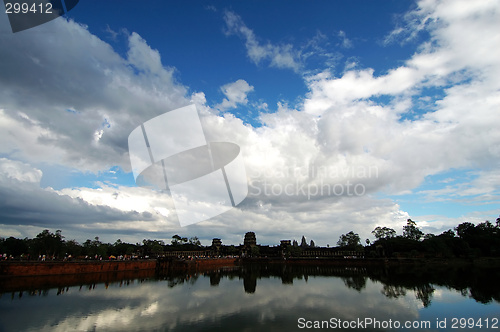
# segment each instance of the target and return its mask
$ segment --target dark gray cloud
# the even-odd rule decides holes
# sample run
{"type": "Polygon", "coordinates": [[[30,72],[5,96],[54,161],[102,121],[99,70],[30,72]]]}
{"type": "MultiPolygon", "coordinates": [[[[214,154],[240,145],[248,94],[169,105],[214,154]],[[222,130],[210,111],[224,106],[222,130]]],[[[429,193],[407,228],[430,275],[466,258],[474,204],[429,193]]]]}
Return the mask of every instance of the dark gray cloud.
{"type": "Polygon", "coordinates": [[[39,225],[50,227],[66,227],[93,223],[97,222],[102,223],[107,223],[119,221],[153,220],[151,213],[126,212],[107,206],[98,206],[92,205],[80,198],[73,198],[65,195],[61,195],[54,191],[41,188],[29,183],[21,183],[15,180],[3,181],[0,186],[0,195],[6,198],[0,201],[0,219],[3,224],[20,225],[20,224],[39,225]]]}
{"type": "Polygon", "coordinates": [[[42,175],[40,171],[29,167],[29,165],[1,158],[0,163],[0,197],[4,197],[0,202],[0,223],[7,225],[29,225],[62,229],[80,227],[97,223],[129,222],[137,220],[153,220],[154,216],[148,212],[124,211],[108,206],[91,204],[80,198],[74,198],[60,193],[50,188],[40,188],[39,182],[42,175]]]}

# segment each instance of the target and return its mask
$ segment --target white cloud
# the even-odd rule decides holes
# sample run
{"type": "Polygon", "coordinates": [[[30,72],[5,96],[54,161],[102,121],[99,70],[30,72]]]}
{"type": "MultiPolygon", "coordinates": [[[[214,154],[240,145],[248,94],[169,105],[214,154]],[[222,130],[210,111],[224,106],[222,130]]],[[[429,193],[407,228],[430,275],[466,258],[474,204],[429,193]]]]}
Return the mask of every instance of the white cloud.
{"type": "Polygon", "coordinates": [[[188,104],[185,87],[175,82],[172,69],[162,66],[158,51],[151,49],[137,33],[131,33],[128,42],[128,58],[124,59],[107,44],[92,34],[82,25],[61,18],[19,34],[0,34],[0,43],[10,46],[0,48],[0,61],[10,65],[3,68],[0,78],[1,122],[2,129],[6,129],[0,144],[0,153],[14,156],[18,159],[37,162],[45,161],[96,172],[114,165],[129,169],[127,149],[127,136],[137,125],[157,115],[188,104]],[[39,29],[47,29],[58,38],[41,39],[39,29]]]}
{"type": "Polygon", "coordinates": [[[226,34],[231,35],[236,35],[244,39],[248,57],[257,65],[262,61],[266,59],[270,61],[270,67],[291,69],[297,73],[302,66],[300,59],[301,55],[299,51],[295,50],[291,44],[275,45],[269,42],[267,44],[263,45],[259,42],[253,31],[247,27],[239,15],[231,11],[226,11],[224,17],[227,28],[226,34]]]}
{"type": "MultiPolygon", "coordinates": [[[[156,50],[151,49],[144,39],[139,35],[133,31],[129,38],[129,50],[127,54],[128,62],[140,70],[146,71],[150,73],[155,74],[161,73],[165,71],[161,63],[160,53],[156,50]]],[[[167,70],[165,74],[170,74],[167,70]]]]}
{"type": "Polygon", "coordinates": [[[5,158],[0,158],[0,181],[11,179],[21,182],[37,183],[39,184],[42,176],[42,172],[40,170],[30,167],[30,165],[17,161],[10,160],[5,158]]]}
{"type": "Polygon", "coordinates": [[[338,33],[338,36],[340,39],[341,40],[340,45],[342,48],[352,48],[353,46],[353,45],[352,41],[348,38],[347,37],[346,33],[342,30],[341,29],[338,33]]]}
{"type": "MultiPolygon", "coordinates": [[[[195,92],[187,97],[187,88],[175,81],[174,70],[162,65],[159,52],[153,49],[136,32],[130,35],[127,59],[120,57],[110,46],[88,32],[86,28],[71,21],[55,20],[52,24],[63,29],[50,45],[37,41],[37,35],[28,31],[15,39],[1,33],[0,40],[12,47],[0,49],[0,62],[13,64],[0,78],[0,124],[3,134],[0,143],[0,153],[22,162],[3,160],[1,165],[15,165],[13,170],[2,169],[10,185],[1,186],[3,194],[11,198],[3,210],[17,213],[17,221],[41,225],[42,219],[28,219],[40,208],[44,218],[58,215],[53,224],[63,225],[63,219],[71,215],[78,229],[83,231],[85,222],[102,231],[142,234],[140,228],[157,235],[179,230],[159,195],[146,189],[101,184],[100,189],[68,188],[57,192],[37,187],[40,175],[29,164],[48,162],[76,167],[80,170],[103,170],[114,164],[129,169],[126,139],[130,131],[145,120],[191,102],[196,103],[208,141],[232,141],[241,147],[251,187],[250,194],[241,207],[185,230],[206,239],[219,235],[225,243],[239,243],[246,231],[255,230],[264,243],[276,243],[283,238],[300,238],[303,234],[320,244],[335,244],[340,234],[354,229],[365,239],[376,225],[385,225],[400,231],[410,214],[391,200],[375,198],[378,192],[393,194],[411,192],[429,175],[455,168],[481,169],[481,177],[467,187],[450,187],[450,191],[436,194],[456,195],[491,194],[498,192],[497,174],[484,171],[500,161],[500,133],[491,125],[500,122],[500,66],[496,54],[500,54],[498,3],[489,1],[463,2],[468,10],[462,10],[452,2],[422,1],[409,17],[420,20],[408,23],[403,30],[411,34],[425,29],[431,36],[410,59],[379,76],[373,68],[347,67],[341,77],[334,77],[328,70],[306,78],[310,91],[295,109],[279,103],[277,112],[261,114],[261,127],[253,128],[231,114],[219,114],[207,106],[204,92],[195,92]],[[425,98],[423,91],[430,88],[442,90],[443,97],[425,99],[434,106],[428,113],[418,114],[412,119],[402,120],[406,115],[415,113],[414,98],[425,98]],[[353,198],[346,193],[330,195],[311,195],[311,190],[349,185],[363,184],[364,194],[353,198]],[[389,103],[378,103],[376,97],[388,97],[389,103]],[[93,142],[95,132],[100,139],[93,142]]],[[[228,34],[235,34],[245,40],[249,58],[257,64],[267,60],[271,66],[298,70],[301,66],[299,53],[290,45],[262,44],[236,13],[226,12],[225,18],[228,34]]],[[[225,98],[216,108],[224,110],[248,104],[247,95],[255,89],[242,79],[222,87],[225,98]]],[[[420,216],[428,228],[452,227],[459,220],[436,216],[420,216]]]]}
{"type": "Polygon", "coordinates": [[[471,205],[490,204],[498,204],[500,201],[500,172],[495,169],[493,170],[472,171],[467,175],[475,177],[471,180],[463,180],[459,182],[447,185],[442,188],[436,189],[430,189],[418,191],[418,194],[423,195],[423,199],[430,201],[456,201],[471,205]]]}
{"type": "MultiPolygon", "coordinates": [[[[445,22],[429,29],[436,46],[430,48],[424,47],[402,66],[391,70],[387,74],[376,77],[372,69],[349,70],[341,78],[336,78],[327,73],[311,77],[309,83],[311,91],[304,104],[304,111],[313,115],[322,115],[319,124],[324,130],[325,143],[333,144],[331,152],[347,152],[361,156],[363,147],[371,152],[364,157],[388,161],[386,171],[393,173],[393,184],[413,176],[415,181],[408,181],[409,188],[423,180],[423,176],[454,167],[484,167],[500,158],[497,147],[500,142],[500,137],[488,123],[497,123],[500,115],[495,111],[500,105],[498,71],[500,67],[498,60],[479,57],[485,53],[499,53],[498,44],[492,43],[500,34],[494,29],[485,29],[490,26],[492,13],[498,13],[498,9],[484,10],[484,6],[478,6],[480,10],[467,13],[465,22],[462,16],[444,15],[445,22]],[[412,110],[412,104],[405,103],[403,109],[394,104],[378,105],[368,99],[384,95],[399,100],[418,95],[423,88],[433,86],[439,88],[444,84],[455,84],[444,91],[445,97],[437,101],[435,111],[424,115],[414,121],[400,122],[399,117],[412,110]],[[475,50],[467,58],[461,54],[475,50]],[[485,24],[480,13],[486,15],[485,24]],[[477,34],[484,37],[478,39],[477,34]]],[[[435,9],[440,13],[446,6],[437,5],[435,9]]]]}
{"type": "MultiPolygon", "coordinates": [[[[410,26],[413,30],[426,29],[432,38],[402,65],[376,77],[372,68],[347,70],[339,79],[326,72],[308,78],[310,91],[300,111],[283,108],[277,113],[262,115],[263,127],[242,136],[240,129],[230,131],[240,133],[232,139],[240,138],[253,186],[260,188],[266,183],[277,190],[291,184],[296,188],[303,184],[315,183],[308,176],[308,167],[313,163],[316,167],[333,170],[377,168],[377,176],[359,179],[369,192],[401,193],[410,191],[423,182],[426,176],[454,168],[487,168],[500,162],[500,135],[491,124],[500,122],[499,61],[492,55],[500,53],[498,41],[500,28],[498,4],[488,1],[468,6],[468,10],[460,10],[450,3],[426,1],[419,3],[421,7],[411,14],[425,21],[428,15],[441,23],[410,26]],[[444,97],[435,101],[434,108],[410,121],[402,121],[401,117],[414,111],[412,97],[420,95],[425,88],[443,89],[444,97]],[[370,98],[384,96],[393,100],[388,104],[374,102],[370,98]],[[454,8],[451,13],[447,12],[448,5],[454,8]]],[[[285,213],[293,209],[291,205],[304,200],[302,196],[270,195],[274,197],[258,196],[259,201],[266,202],[267,210],[285,213]]],[[[323,177],[327,184],[344,183],[351,177],[323,177]]],[[[315,197],[306,210],[311,211],[320,209],[322,197],[315,197]]],[[[356,227],[351,214],[346,212],[344,225],[356,227]]],[[[298,214],[293,215],[313,230],[310,221],[298,214]]],[[[488,193],[499,188],[494,182],[484,188],[488,193]]],[[[464,188],[454,188],[456,194],[468,194],[464,188]]],[[[346,202],[343,198],[333,197],[330,202],[346,202]]],[[[361,208],[361,215],[366,216],[367,210],[361,208]]],[[[299,225],[293,225],[293,229],[300,229],[299,225]]]]}
{"type": "Polygon", "coordinates": [[[220,88],[222,92],[226,97],[220,104],[215,106],[215,108],[224,111],[230,109],[235,108],[239,105],[247,105],[248,101],[247,97],[248,93],[254,91],[254,87],[248,84],[245,80],[240,79],[236,81],[225,85],[220,88]]]}

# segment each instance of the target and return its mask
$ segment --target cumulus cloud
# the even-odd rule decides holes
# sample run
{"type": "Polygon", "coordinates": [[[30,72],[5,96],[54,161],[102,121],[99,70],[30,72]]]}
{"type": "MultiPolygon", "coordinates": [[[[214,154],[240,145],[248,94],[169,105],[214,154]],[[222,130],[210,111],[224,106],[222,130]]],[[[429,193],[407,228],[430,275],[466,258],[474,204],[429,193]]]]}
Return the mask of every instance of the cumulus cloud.
{"type": "Polygon", "coordinates": [[[2,45],[10,45],[0,50],[1,75],[0,80],[0,106],[1,126],[5,129],[0,146],[0,153],[9,154],[23,160],[53,162],[84,170],[96,171],[118,165],[125,169],[129,169],[127,142],[128,134],[139,124],[155,116],[190,103],[184,87],[175,81],[173,69],[162,66],[158,51],[151,49],[137,33],[129,35],[127,59],[123,58],[114,51],[111,46],[90,33],[86,27],[72,21],[60,19],[19,34],[0,34],[2,45]],[[41,39],[38,29],[47,29],[55,38],[41,39]]]}
{"type": "Polygon", "coordinates": [[[254,87],[248,84],[245,80],[240,79],[234,82],[229,83],[221,87],[221,92],[227,97],[218,105],[214,108],[224,111],[230,109],[235,108],[239,105],[246,105],[248,102],[247,95],[254,90],[254,87]]]}
{"type": "MultiPolygon", "coordinates": [[[[307,78],[310,92],[299,110],[282,108],[278,112],[262,116],[263,127],[244,135],[242,125],[233,139],[243,139],[242,145],[247,155],[246,165],[251,175],[251,185],[258,194],[256,200],[271,209],[294,210],[290,205],[305,200],[315,201],[303,211],[312,211],[314,206],[318,208],[327,195],[308,196],[296,188],[331,188],[338,184],[347,185],[347,181],[363,184],[367,194],[381,191],[390,194],[411,193],[427,176],[453,169],[487,169],[499,161],[500,136],[490,124],[499,122],[499,61],[491,55],[500,53],[498,40],[500,31],[498,5],[489,1],[466,5],[467,10],[461,10],[461,4],[426,1],[408,15],[420,20],[422,24],[410,24],[407,28],[416,32],[424,28],[431,35],[430,40],[423,43],[417,52],[401,66],[396,67],[381,75],[375,75],[372,68],[349,69],[340,77],[335,77],[328,71],[307,78]],[[431,100],[432,106],[424,113],[419,110],[413,120],[404,120],[407,115],[415,113],[414,97],[431,88],[442,90],[443,96],[431,100]],[[379,103],[376,98],[387,96],[390,103],[379,103]],[[268,198],[263,193],[266,185],[270,194],[268,198]],[[283,194],[286,188],[297,195],[283,194]],[[440,24],[427,24],[430,18],[440,24]],[[311,169],[317,169],[316,176],[311,176],[311,169]],[[285,204],[286,208],[279,209],[280,204],[285,204]]],[[[481,184],[484,192],[494,192],[498,188],[494,172],[484,172],[481,184]]],[[[456,195],[464,195],[473,188],[452,188],[456,195]]],[[[344,195],[329,197],[328,202],[346,202],[344,195]]],[[[346,213],[348,221],[344,224],[356,227],[355,217],[346,213]]],[[[400,225],[408,215],[400,212],[400,225]]],[[[478,184],[470,184],[474,188],[478,189],[478,184]]],[[[361,208],[363,216],[368,210],[361,208]]],[[[451,227],[452,220],[445,218],[451,227]]]]}
{"type": "MultiPolygon", "coordinates": [[[[375,76],[372,68],[349,70],[340,77],[333,77],[327,72],[311,77],[309,83],[311,90],[304,104],[304,112],[321,117],[317,125],[324,129],[319,135],[319,141],[331,152],[343,153],[347,152],[364,160],[373,159],[382,163],[380,173],[392,173],[390,184],[397,189],[410,189],[422,182],[425,176],[452,168],[465,168],[486,167],[497,160],[500,155],[495,147],[500,143],[499,136],[488,123],[495,123],[500,119],[497,110],[500,102],[498,91],[500,85],[497,74],[500,67],[498,61],[482,54],[499,53],[498,43],[493,43],[500,35],[490,27],[500,25],[491,21],[493,13],[498,13],[494,4],[490,2],[468,7],[470,11],[462,11],[460,15],[445,14],[445,4],[429,2],[420,3],[428,13],[433,8],[432,16],[440,19],[440,25],[428,25],[432,40],[422,46],[421,51],[412,56],[403,66],[392,69],[382,76],[375,76]],[[435,101],[435,106],[412,121],[401,121],[405,114],[413,112],[414,107],[411,97],[420,95],[422,90],[430,87],[443,89],[444,97],[435,101]],[[393,99],[391,104],[375,103],[371,98],[383,95],[393,99]],[[486,12],[487,3],[492,7],[486,12]],[[485,37],[478,40],[477,35],[485,37]]],[[[419,7],[413,15],[420,15],[423,9],[419,7]]]]}
{"type": "MultiPolygon", "coordinates": [[[[149,190],[101,183],[98,188],[68,188],[58,191],[39,187],[41,173],[32,164],[47,162],[95,171],[117,165],[128,171],[127,138],[132,129],[150,118],[191,102],[197,106],[208,141],[229,141],[240,145],[247,170],[250,194],[239,208],[185,229],[207,240],[217,235],[226,243],[239,243],[244,233],[251,230],[263,235],[258,239],[265,243],[276,243],[283,238],[299,238],[304,234],[320,245],[336,243],[339,234],[355,229],[365,239],[377,225],[393,227],[399,232],[410,215],[391,199],[378,198],[379,193],[391,195],[411,193],[429,176],[453,169],[479,169],[479,177],[467,186],[449,186],[446,191],[421,193],[430,197],[446,196],[498,195],[498,174],[488,170],[500,161],[500,133],[491,125],[500,121],[500,67],[496,54],[500,53],[498,3],[486,1],[420,1],[404,27],[406,36],[425,30],[430,36],[409,59],[381,74],[370,68],[348,67],[338,78],[328,70],[305,78],[310,92],[293,108],[281,102],[276,112],[260,114],[261,127],[255,128],[229,113],[218,114],[214,109],[225,110],[249,103],[247,96],[254,88],[243,79],[222,86],[225,100],[210,108],[202,91],[187,96],[187,88],[175,81],[175,69],[162,64],[160,53],[136,33],[129,34],[127,58],[120,57],[111,47],[77,23],[60,19],[50,22],[60,35],[49,43],[39,41],[31,29],[20,35],[0,34],[2,43],[11,47],[0,49],[0,124],[3,134],[0,143],[0,152],[9,158],[0,162],[2,197],[10,197],[3,203],[4,223],[13,224],[48,225],[51,219],[56,226],[73,219],[81,231],[86,223],[103,231],[142,234],[161,234],[180,231],[162,196],[149,190]],[[424,100],[430,107],[421,112],[415,103],[424,100]],[[428,89],[440,90],[439,96],[425,95],[428,89]],[[349,195],[348,188],[359,191],[349,195]],[[389,102],[379,102],[384,96],[389,102]]],[[[300,54],[290,45],[263,44],[235,13],[227,11],[224,17],[228,33],[244,39],[249,59],[258,64],[267,61],[270,66],[300,70],[300,54]]],[[[427,230],[444,230],[455,226],[459,220],[436,216],[420,216],[427,230]]],[[[398,26],[393,35],[403,34],[398,26]]]]}

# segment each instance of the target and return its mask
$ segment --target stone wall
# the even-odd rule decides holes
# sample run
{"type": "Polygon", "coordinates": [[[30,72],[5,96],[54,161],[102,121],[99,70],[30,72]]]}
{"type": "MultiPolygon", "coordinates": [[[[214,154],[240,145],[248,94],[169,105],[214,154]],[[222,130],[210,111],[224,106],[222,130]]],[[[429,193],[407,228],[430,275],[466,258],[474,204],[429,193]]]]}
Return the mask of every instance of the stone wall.
{"type": "Polygon", "coordinates": [[[90,273],[115,272],[154,269],[156,268],[156,260],[140,260],[136,261],[102,261],[68,262],[4,262],[0,263],[0,276],[30,276],[53,275],[75,274],[90,273]]]}

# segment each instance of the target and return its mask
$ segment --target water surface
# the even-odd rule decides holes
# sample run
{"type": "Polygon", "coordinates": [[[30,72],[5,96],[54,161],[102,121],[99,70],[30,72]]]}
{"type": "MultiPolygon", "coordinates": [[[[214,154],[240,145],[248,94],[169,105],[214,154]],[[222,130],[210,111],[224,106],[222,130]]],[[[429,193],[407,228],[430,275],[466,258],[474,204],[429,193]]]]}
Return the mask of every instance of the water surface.
{"type": "MultiPolygon", "coordinates": [[[[325,329],[340,330],[343,324],[351,323],[349,330],[388,330],[398,322],[403,326],[406,322],[424,325],[424,330],[452,330],[454,319],[464,318],[475,324],[468,331],[500,330],[500,322],[494,324],[500,317],[500,298],[499,273],[497,269],[443,268],[424,269],[415,267],[383,268],[266,265],[260,264],[240,267],[222,268],[212,272],[171,274],[164,276],[143,273],[136,278],[132,275],[110,277],[112,281],[89,283],[88,278],[77,285],[73,279],[70,284],[40,289],[30,287],[30,281],[26,281],[25,290],[4,291],[0,298],[0,331],[286,331],[305,330],[318,324],[325,329]],[[446,318],[446,329],[443,323],[446,318]],[[371,321],[371,325],[363,324],[371,321]],[[482,323],[482,328],[476,325],[482,323]]],[[[455,327],[460,327],[460,321],[456,320],[455,327]]],[[[99,280],[108,280],[101,276],[99,280]]]]}

